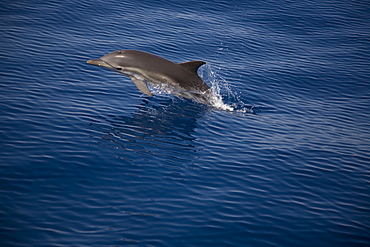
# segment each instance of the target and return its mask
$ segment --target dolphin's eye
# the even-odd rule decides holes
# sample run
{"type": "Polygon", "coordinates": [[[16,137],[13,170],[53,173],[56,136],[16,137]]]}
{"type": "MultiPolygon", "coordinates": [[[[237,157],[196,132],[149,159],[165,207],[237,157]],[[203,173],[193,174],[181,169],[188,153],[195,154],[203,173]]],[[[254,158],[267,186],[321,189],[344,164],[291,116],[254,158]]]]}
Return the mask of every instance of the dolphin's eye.
{"type": "Polygon", "coordinates": [[[122,69],[123,68],[117,67],[114,69],[121,71],[122,69]]]}
{"type": "Polygon", "coordinates": [[[119,51],[116,53],[120,54],[123,52],[119,51]]]}

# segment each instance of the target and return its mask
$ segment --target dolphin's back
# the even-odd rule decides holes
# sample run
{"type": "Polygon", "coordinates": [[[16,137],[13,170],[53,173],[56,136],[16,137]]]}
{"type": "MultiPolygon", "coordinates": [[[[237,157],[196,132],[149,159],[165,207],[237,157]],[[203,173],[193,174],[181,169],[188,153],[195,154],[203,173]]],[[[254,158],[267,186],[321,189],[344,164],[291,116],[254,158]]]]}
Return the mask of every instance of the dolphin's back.
{"type": "Polygon", "coordinates": [[[166,59],[156,55],[140,51],[134,50],[122,50],[116,52],[124,57],[125,65],[132,67],[136,67],[146,71],[146,72],[158,77],[164,76],[173,80],[181,87],[187,90],[194,90],[205,91],[209,89],[209,86],[198,76],[197,71],[199,67],[206,63],[202,61],[195,61],[184,63],[180,63],[178,64],[166,59]]]}

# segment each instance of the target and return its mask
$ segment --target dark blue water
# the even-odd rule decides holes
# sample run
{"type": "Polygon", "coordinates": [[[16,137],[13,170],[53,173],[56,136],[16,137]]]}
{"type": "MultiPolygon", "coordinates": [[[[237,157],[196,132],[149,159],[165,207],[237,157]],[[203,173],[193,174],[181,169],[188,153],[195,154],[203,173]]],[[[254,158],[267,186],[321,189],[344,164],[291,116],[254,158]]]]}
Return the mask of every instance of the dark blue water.
{"type": "Polygon", "coordinates": [[[0,139],[0,246],[370,246],[370,4],[366,1],[313,0],[295,1],[61,1],[45,1],[5,0],[0,3],[0,139]],[[231,110],[224,110],[157,92],[153,98],[142,95],[128,78],[108,70],[87,64],[86,61],[120,49],[136,49],[156,54],[176,62],[202,60],[208,63],[199,71],[206,82],[218,89],[223,101],[231,110]]]}

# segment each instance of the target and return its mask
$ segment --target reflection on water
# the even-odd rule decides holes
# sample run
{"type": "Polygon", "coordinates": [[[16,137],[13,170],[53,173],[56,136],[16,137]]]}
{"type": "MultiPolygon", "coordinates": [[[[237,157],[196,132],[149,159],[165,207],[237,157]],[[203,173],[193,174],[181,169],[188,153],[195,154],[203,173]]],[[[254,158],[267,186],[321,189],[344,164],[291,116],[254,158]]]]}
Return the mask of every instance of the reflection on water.
{"type": "Polygon", "coordinates": [[[129,116],[100,116],[95,118],[95,122],[89,124],[96,130],[98,141],[102,146],[114,149],[122,149],[126,151],[117,155],[117,157],[130,162],[136,162],[138,159],[149,158],[152,163],[157,159],[168,162],[181,164],[194,159],[196,149],[192,142],[196,139],[193,135],[197,126],[197,120],[208,107],[195,103],[189,100],[169,99],[161,101],[157,99],[151,98],[149,99],[144,99],[142,104],[137,107],[137,111],[129,116]]]}

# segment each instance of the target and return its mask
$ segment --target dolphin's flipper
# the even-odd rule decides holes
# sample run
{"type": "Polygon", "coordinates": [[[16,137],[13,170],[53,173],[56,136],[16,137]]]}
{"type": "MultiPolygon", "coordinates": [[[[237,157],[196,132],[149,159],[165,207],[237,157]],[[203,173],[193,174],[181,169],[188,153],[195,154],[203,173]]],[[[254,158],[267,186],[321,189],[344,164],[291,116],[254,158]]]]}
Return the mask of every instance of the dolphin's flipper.
{"type": "Polygon", "coordinates": [[[133,77],[131,77],[131,79],[139,90],[143,93],[149,96],[153,96],[153,95],[150,91],[147,85],[144,81],[137,79],[133,77]]]}
{"type": "Polygon", "coordinates": [[[199,67],[207,63],[203,61],[188,61],[190,62],[178,63],[178,65],[179,65],[196,74],[197,74],[197,71],[199,67]]]}

